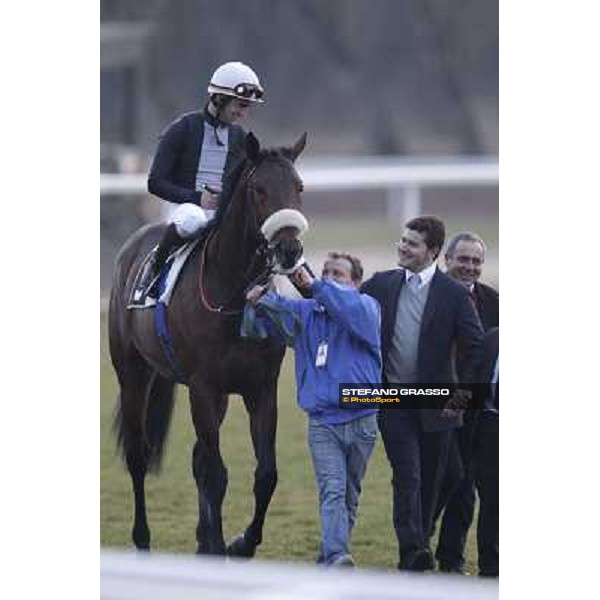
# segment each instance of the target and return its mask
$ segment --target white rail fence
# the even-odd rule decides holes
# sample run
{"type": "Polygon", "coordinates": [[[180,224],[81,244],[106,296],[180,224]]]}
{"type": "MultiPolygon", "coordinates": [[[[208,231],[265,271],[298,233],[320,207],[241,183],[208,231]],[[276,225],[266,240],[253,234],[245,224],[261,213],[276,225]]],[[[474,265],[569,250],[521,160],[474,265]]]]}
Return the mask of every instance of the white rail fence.
{"type": "MultiPolygon", "coordinates": [[[[420,161],[394,157],[369,157],[365,158],[309,159],[299,161],[298,170],[304,182],[306,191],[318,192],[332,190],[386,190],[388,218],[395,220],[406,220],[421,213],[421,191],[427,187],[467,187],[476,186],[493,187],[499,185],[499,166],[497,157],[477,158],[439,158],[420,161]]],[[[100,195],[125,195],[146,193],[146,174],[100,174],[100,195]]]]}
{"type": "Polygon", "coordinates": [[[465,577],[400,573],[355,569],[333,570],[315,566],[261,561],[235,561],[212,558],[153,554],[143,555],[130,552],[105,551],[101,553],[100,574],[101,598],[105,600],[188,600],[200,598],[215,600],[365,600],[389,600],[397,597],[406,600],[498,600],[498,580],[482,580],[475,577],[465,577]]]}

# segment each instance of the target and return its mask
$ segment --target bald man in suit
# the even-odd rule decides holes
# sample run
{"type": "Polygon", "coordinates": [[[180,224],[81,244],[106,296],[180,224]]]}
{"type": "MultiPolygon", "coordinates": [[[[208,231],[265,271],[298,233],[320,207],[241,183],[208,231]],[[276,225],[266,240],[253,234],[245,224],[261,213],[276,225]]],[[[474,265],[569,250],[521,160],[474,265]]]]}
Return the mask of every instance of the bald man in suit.
{"type": "MultiPolygon", "coordinates": [[[[445,572],[462,573],[465,560],[464,556],[467,535],[473,519],[476,498],[475,485],[472,465],[473,411],[466,411],[464,425],[452,433],[446,469],[434,522],[444,508],[436,554],[440,570],[445,572]]],[[[450,240],[445,255],[446,273],[467,288],[485,332],[499,325],[499,294],[494,288],[480,282],[486,255],[486,245],[480,236],[471,232],[461,232],[450,240]]],[[[462,357],[458,354],[456,363],[459,376],[463,366],[462,357]]]]}

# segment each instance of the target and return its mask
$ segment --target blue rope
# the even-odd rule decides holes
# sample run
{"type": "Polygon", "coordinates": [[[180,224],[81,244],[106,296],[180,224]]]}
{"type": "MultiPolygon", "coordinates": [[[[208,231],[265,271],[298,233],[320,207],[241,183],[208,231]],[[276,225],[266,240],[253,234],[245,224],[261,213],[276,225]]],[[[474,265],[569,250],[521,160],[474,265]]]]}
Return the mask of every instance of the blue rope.
{"type": "MultiPolygon", "coordinates": [[[[155,330],[163,351],[175,376],[178,383],[187,384],[187,381],[181,373],[175,357],[171,338],[168,327],[167,312],[167,307],[164,302],[158,301],[154,311],[154,318],[155,330]]],[[[170,268],[163,268],[158,283],[158,297],[159,299],[165,290],[167,274],[170,268]]]]}

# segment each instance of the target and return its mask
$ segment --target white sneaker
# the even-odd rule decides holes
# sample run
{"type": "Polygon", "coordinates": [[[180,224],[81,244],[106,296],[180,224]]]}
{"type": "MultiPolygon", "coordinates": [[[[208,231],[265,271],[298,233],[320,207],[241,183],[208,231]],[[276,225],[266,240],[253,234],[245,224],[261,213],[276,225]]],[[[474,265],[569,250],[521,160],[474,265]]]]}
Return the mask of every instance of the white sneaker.
{"type": "Polygon", "coordinates": [[[351,555],[344,555],[335,559],[331,564],[331,566],[340,567],[355,567],[355,563],[351,555]]]}

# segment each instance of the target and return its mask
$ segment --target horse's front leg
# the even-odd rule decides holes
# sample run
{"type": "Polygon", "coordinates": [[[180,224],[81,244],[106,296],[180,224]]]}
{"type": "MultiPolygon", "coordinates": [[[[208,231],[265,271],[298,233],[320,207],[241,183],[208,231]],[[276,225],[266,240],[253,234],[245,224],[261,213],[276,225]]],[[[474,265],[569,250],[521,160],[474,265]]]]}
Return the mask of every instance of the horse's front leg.
{"type": "Polygon", "coordinates": [[[198,492],[199,518],[196,533],[198,554],[226,554],[222,528],[222,505],[228,484],[227,470],[223,462],[219,446],[219,430],[226,408],[226,398],[215,392],[209,392],[207,387],[190,385],[190,399],[192,416],[197,438],[193,451],[192,466],[198,492]]]}
{"type": "Polygon", "coordinates": [[[255,499],[255,510],[253,518],[246,531],[233,539],[227,548],[227,553],[232,556],[245,557],[253,557],[258,546],[262,541],[262,534],[266,513],[277,484],[277,475],[275,446],[277,419],[276,383],[272,388],[257,395],[244,395],[244,400],[250,419],[251,434],[257,465],[255,471],[254,493],[255,499]]]}

